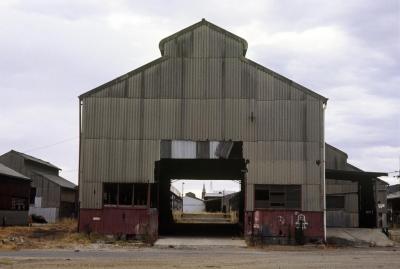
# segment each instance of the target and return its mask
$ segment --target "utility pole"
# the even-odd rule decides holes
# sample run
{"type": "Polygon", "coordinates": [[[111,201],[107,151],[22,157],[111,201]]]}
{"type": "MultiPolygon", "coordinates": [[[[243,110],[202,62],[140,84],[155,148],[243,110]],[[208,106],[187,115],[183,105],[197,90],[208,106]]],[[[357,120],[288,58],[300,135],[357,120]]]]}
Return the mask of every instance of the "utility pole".
{"type": "Polygon", "coordinates": [[[183,206],[184,192],[184,184],[186,183],[182,182],[182,214],[183,212],[183,206]]]}

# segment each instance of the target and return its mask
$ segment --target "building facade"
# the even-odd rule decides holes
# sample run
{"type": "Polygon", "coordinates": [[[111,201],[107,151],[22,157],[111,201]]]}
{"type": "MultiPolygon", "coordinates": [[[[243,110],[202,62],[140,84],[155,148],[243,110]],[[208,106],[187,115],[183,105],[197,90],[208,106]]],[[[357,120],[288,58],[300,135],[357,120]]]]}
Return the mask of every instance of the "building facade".
{"type": "Polygon", "coordinates": [[[189,196],[185,195],[183,198],[183,213],[196,213],[205,212],[205,204],[203,200],[196,197],[189,196]]]}
{"type": "Polygon", "coordinates": [[[19,225],[28,225],[28,214],[29,206],[30,188],[31,180],[27,177],[0,163],[0,226],[19,225]]]}
{"type": "Polygon", "coordinates": [[[32,180],[31,185],[29,209],[29,215],[33,214],[41,216],[45,218],[47,222],[51,223],[56,221],[61,218],[66,218],[77,217],[77,186],[71,182],[59,176],[60,168],[57,167],[50,163],[26,154],[12,150],[0,156],[0,162],[29,178],[32,180]]]}
{"type": "Polygon", "coordinates": [[[207,21],[203,20],[162,40],[159,45],[162,57],[96,88],[80,96],[80,166],[79,170],[80,202],[80,230],[89,229],[104,233],[120,232],[136,233],[142,225],[152,226],[150,219],[157,219],[157,210],[152,210],[149,196],[147,205],[134,203],[135,195],[151,194],[151,184],[158,184],[157,163],[185,159],[175,169],[183,169],[197,159],[206,168],[199,172],[203,178],[209,172],[216,176],[215,169],[207,169],[208,165],[215,165],[216,169],[234,163],[233,158],[245,168],[238,170],[242,184],[244,233],[247,237],[259,232],[268,236],[292,236],[299,219],[306,222],[304,233],[307,238],[324,238],[324,107],[328,99],[246,58],[247,41],[207,21]],[[129,186],[130,208],[124,207],[116,199],[111,201],[104,198],[111,192],[116,195],[120,186],[129,186]],[[111,219],[121,219],[118,223],[110,224],[111,219]],[[132,228],[125,227],[128,217],[132,228]]]}
{"type": "Polygon", "coordinates": [[[387,206],[386,191],[388,184],[376,177],[387,175],[386,173],[366,172],[352,165],[347,162],[348,156],[346,153],[326,143],[326,215],[328,227],[372,228],[376,227],[381,228],[387,228],[387,206]]]}

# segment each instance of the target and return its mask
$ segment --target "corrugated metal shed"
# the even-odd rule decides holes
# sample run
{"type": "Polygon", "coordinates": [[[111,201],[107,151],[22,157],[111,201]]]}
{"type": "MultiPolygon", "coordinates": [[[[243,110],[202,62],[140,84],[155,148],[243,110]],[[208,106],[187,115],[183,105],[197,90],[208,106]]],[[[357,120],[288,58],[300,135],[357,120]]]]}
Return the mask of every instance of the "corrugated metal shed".
{"type": "Polygon", "coordinates": [[[49,162],[47,162],[38,158],[28,155],[24,153],[22,153],[17,151],[13,150],[11,151],[19,155],[25,159],[28,160],[45,165],[46,166],[58,169],[59,171],[60,169],[60,168],[54,165],[49,162]]]}
{"type": "Polygon", "coordinates": [[[0,163],[0,175],[5,175],[5,176],[17,178],[26,180],[30,180],[29,178],[19,173],[8,167],[3,164],[0,163]]]}
{"type": "MultiPolygon", "coordinates": [[[[82,108],[82,119],[80,157],[81,204],[83,208],[100,208],[102,182],[154,182],[154,162],[160,159],[161,140],[192,141],[243,141],[243,157],[249,160],[246,187],[247,209],[252,211],[254,195],[253,184],[303,184],[303,209],[322,211],[322,190],[323,166],[315,163],[324,160],[323,151],[324,146],[323,105],[328,99],[244,57],[247,47],[246,41],[206,21],[202,21],[161,41],[160,46],[163,57],[113,80],[80,96],[82,108]]],[[[210,155],[213,159],[216,143],[210,143],[210,155]]]]}
{"type": "Polygon", "coordinates": [[[76,185],[73,183],[61,177],[56,175],[48,174],[40,172],[35,172],[38,174],[42,176],[56,184],[62,187],[71,189],[75,189],[76,185]]]}

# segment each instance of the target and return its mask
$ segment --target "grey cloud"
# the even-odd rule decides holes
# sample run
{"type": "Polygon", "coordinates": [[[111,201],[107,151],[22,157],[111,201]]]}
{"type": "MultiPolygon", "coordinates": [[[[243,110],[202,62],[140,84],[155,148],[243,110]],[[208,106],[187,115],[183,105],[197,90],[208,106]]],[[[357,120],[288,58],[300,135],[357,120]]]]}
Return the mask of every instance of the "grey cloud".
{"type": "MultiPolygon", "coordinates": [[[[249,44],[248,57],[308,87],[329,98],[326,120],[326,134],[327,140],[348,153],[352,162],[367,170],[395,171],[400,153],[400,112],[392,105],[400,103],[399,81],[400,22],[398,1],[287,1],[250,1],[245,5],[238,1],[149,1],[145,2],[127,1],[13,1],[1,3],[0,16],[1,59],[0,64],[0,153],[5,152],[12,148],[23,150],[59,141],[65,138],[77,136],[78,120],[78,95],[161,56],[157,46],[160,39],[198,21],[203,17],[247,39],[249,44]],[[338,44],[328,42],[321,38],[329,38],[338,44]]],[[[51,161],[68,171],[63,175],[77,182],[77,140],[55,146],[32,152],[32,154],[51,161]]]]}

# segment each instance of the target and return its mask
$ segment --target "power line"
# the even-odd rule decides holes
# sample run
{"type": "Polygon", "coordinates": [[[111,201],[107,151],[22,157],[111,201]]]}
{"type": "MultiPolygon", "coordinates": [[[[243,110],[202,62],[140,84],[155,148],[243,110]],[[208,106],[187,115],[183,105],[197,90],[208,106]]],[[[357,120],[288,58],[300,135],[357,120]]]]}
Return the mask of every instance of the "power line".
{"type": "Polygon", "coordinates": [[[69,138],[62,140],[59,141],[51,144],[45,145],[38,147],[33,148],[23,151],[24,152],[30,152],[38,150],[47,148],[51,147],[68,142],[79,138],[78,136],[70,138],[69,138]]]}

